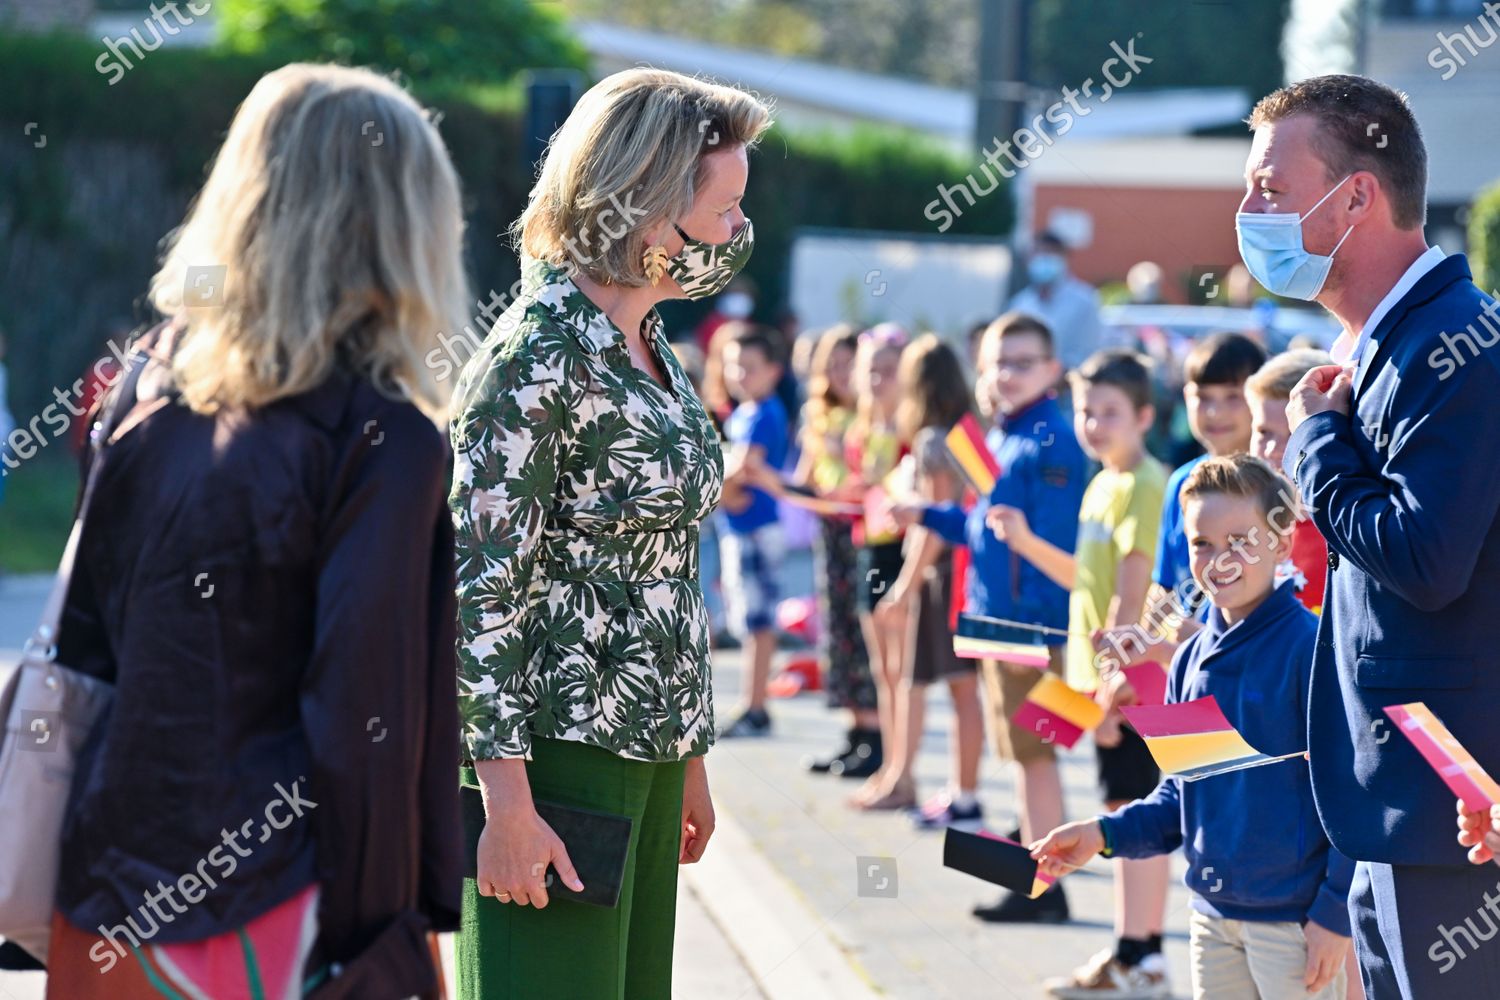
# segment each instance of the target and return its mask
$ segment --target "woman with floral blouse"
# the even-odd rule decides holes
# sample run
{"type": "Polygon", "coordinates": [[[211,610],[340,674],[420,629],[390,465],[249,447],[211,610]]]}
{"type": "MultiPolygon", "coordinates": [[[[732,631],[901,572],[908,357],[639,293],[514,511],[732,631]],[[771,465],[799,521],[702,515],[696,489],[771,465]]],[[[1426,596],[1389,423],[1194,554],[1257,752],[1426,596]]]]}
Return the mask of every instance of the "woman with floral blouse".
{"type": "Polygon", "coordinates": [[[677,866],[700,859],[714,824],[703,759],[713,739],[707,622],[698,580],[699,524],[716,506],[725,483],[721,447],[702,405],[665,340],[655,305],[670,298],[705,298],[723,289],[749,256],[754,235],[740,205],[748,174],[747,152],[769,124],[769,109],[745,93],[668,72],[638,69],[615,74],[592,87],[554,138],[525,211],[515,226],[524,266],[522,291],[465,369],[457,387],[453,422],[458,565],[460,695],[468,765],[463,778],[483,795],[485,822],[477,844],[477,878],[466,881],[457,958],[460,995],[473,1000],[516,997],[670,997],[677,866]],[[537,803],[559,804],[630,819],[629,847],[617,905],[583,903],[559,890],[582,888],[568,847],[541,816],[537,803]]]}

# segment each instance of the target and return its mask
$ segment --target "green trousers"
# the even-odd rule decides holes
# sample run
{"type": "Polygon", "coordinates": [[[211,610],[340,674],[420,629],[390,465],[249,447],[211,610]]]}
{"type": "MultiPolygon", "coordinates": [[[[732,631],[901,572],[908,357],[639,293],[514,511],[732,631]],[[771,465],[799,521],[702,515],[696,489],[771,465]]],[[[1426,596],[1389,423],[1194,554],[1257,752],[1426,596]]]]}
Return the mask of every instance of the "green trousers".
{"type": "MultiPolygon", "coordinates": [[[[684,773],[685,763],[652,763],[630,760],[579,742],[537,738],[526,771],[535,798],[628,816],[634,821],[619,903],[614,909],[581,903],[553,894],[545,909],[504,903],[479,895],[475,880],[464,880],[461,928],[455,945],[459,1000],[670,1000],[684,773]]],[[[464,781],[474,783],[473,769],[465,768],[464,781]]]]}

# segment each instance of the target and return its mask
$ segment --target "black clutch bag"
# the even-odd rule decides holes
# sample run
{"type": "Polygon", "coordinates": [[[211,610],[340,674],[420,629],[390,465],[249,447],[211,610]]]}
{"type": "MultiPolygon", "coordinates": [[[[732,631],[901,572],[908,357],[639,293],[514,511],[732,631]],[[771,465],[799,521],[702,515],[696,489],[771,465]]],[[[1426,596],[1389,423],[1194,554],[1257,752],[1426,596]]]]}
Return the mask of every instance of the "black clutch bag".
{"type": "MultiPolygon", "coordinates": [[[[556,869],[549,865],[546,875],[546,887],[549,897],[570,899],[585,903],[612,908],[618,904],[629,847],[633,821],[628,817],[569,806],[538,799],[534,801],[536,810],[561,839],[584,887],[582,892],[572,890],[557,876],[556,869]]],[[[460,795],[466,847],[466,878],[477,878],[477,845],[486,821],[482,796],[479,788],[463,784],[460,795]]]]}

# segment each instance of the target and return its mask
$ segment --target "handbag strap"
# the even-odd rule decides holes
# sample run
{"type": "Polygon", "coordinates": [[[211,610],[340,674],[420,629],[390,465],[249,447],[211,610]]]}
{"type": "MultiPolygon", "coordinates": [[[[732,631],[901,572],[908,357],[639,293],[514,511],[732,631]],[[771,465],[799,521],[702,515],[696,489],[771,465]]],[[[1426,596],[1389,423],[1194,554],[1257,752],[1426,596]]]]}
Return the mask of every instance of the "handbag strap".
{"type": "Polygon", "coordinates": [[[100,473],[103,446],[134,402],[139,379],[149,360],[149,354],[137,344],[127,357],[125,367],[126,377],[110,395],[95,430],[92,455],[77,513],[48,598],[38,625],[26,644],[25,655],[38,655],[49,663],[55,658],[60,620],[70,584],[86,513],[90,507],[100,473]]]}

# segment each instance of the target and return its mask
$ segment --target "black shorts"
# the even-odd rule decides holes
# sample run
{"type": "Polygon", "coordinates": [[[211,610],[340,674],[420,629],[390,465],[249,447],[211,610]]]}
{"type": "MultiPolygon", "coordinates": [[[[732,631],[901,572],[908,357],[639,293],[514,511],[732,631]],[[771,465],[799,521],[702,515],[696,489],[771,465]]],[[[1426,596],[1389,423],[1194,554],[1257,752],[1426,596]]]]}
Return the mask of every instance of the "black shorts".
{"type": "Polygon", "coordinates": [[[1146,797],[1157,787],[1160,779],[1160,772],[1143,738],[1127,725],[1121,728],[1122,740],[1117,747],[1096,747],[1100,791],[1105,802],[1134,800],[1146,797]]]}
{"type": "Polygon", "coordinates": [[[904,561],[901,541],[897,541],[859,548],[857,561],[859,592],[859,606],[862,611],[872,612],[899,577],[904,561]]]}

